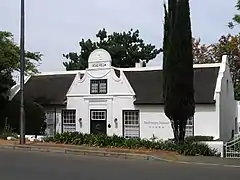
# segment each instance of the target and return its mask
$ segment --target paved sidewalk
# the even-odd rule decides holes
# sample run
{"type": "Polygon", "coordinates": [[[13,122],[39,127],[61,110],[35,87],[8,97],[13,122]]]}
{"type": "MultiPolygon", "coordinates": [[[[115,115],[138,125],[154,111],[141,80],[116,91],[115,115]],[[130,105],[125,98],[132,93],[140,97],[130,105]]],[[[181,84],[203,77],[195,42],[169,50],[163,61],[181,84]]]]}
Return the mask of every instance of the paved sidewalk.
{"type": "Polygon", "coordinates": [[[240,159],[229,159],[217,157],[192,156],[183,156],[173,152],[161,151],[155,151],[144,149],[133,149],[111,148],[100,148],[96,147],[82,146],[62,144],[49,143],[31,142],[26,142],[26,145],[19,145],[19,141],[12,141],[0,140],[0,148],[16,149],[20,150],[37,151],[51,152],[60,153],[71,154],[96,156],[111,157],[127,159],[155,160],[162,161],[180,163],[188,163],[195,164],[212,165],[231,166],[235,166],[240,167],[240,159]]]}
{"type": "Polygon", "coordinates": [[[176,155],[176,158],[179,160],[176,162],[183,163],[201,164],[219,165],[228,166],[239,166],[240,168],[240,158],[226,158],[206,156],[186,156],[176,155]]]}

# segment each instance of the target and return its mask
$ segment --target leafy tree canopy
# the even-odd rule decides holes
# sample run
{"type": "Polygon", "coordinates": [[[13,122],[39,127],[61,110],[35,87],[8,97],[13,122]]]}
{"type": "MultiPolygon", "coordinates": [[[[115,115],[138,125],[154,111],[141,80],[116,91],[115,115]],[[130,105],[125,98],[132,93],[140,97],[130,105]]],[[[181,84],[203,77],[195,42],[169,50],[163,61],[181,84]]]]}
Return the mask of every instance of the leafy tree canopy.
{"type": "Polygon", "coordinates": [[[157,49],[154,45],[150,44],[146,44],[139,36],[139,30],[133,31],[132,29],[127,32],[113,32],[112,34],[108,34],[106,30],[102,28],[96,35],[99,41],[94,42],[90,39],[86,40],[82,39],[83,40],[79,43],[80,47],[80,53],[74,52],[70,52],[67,54],[63,54],[64,57],[70,61],[63,63],[67,70],[82,70],[88,68],[88,57],[92,51],[98,48],[102,48],[106,50],[111,54],[112,60],[112,65],[116,67],[134,67],[136,62],[139,62],[139,60],[145,60],[147,64],[148,62],[156,57],[161,51],[161,49],[157,49]]]}
{"type": "MultiPolygon", "coordinates": [[[[4,31],[0,31],[0,64],[1,69],[3,69],[7,71],[11,71],[11,72],[15,70],[18,71],[20,70],[20,48],[15,42],[14,44],[13,34],[9,32],[4,31]]],[[[38,72],[37,67],[38,65],[41,61],[42,54],[38,53],[40,52],[35,52],[25,51],[25,69],[27,73],[36,73],[38,72]]]]}
{"type": "MultiPolygon", "coordinates": [[[[15,83],[12,78],[12,72],[15,71],[19,71],[20,69],[20,48],[15,42],[14,44],[13,34],[9,32],[4,31],[0,31],[0,112],[8,99],[8,93],[10,89],[15,83]]],[[[36,52],[25,51],[25,60],[26,64],[25,69],[28,74],[30,73],[34,73],[38,72],[37,67],[38,63],[40,63],[42,55],[40,53],[36,52]]]]}
{"type": "Polygon", "coordinates": [[[228,55],[229,59],[229,64],[235,90],[235,95],[236,99],[240,99],[240,83],[239,85],[240,79],[240,72],[239,68],[240,52],[239,46],[240,38],[240,34],[234,35],[229,34],[221,36],[217,43],[209,45],[202,44],[200,39],[193,39],[193,45],[194,63],[217,63],[221,62],[223,54],[224,55],[228,55]]]}
{"type": "MultiPolygon", "coordinates": [[[[229,28],[232,28],[230,29],[235,28],[233,27],[237,25],[240,24],[240,14],[235,14],[232,19],[232,21],[228,23],[229,28]]],[[[235,6],[238,12],[239,10],[240,12],[240,0],[237,0],[237,2],[235,6]]]]}

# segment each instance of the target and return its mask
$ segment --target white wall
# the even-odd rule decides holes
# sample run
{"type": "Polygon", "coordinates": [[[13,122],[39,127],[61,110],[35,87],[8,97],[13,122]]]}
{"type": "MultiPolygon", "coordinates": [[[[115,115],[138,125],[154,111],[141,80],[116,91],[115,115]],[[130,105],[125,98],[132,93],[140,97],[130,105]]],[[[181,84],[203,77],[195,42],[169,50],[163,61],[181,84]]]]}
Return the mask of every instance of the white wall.
{"type": "Polygon", "coordinates": [[[140,110],[140,137],[143,138],[149,139],[153,137],[153,134],[156,138],[166,140],[174,137],[173,132],[171,126],[170,120],[165,116],[163,106],[159,105],[151,106],[140,105],[135,108],[140,110]]]}
{"type": "Polygon", "coordinates": [[[123,127],[122,120],[122,110],[134,110],[133,101],[133,97],[129,96],[121,96],[117,97],[111,96],[105,96],[98,98],[92,98],[88,96],[86,97],[70,97],[68,98],[68,102],[67,109],[76,109],[77,114],[76,115],[76,127],[77,131],[84,133],[90,133],[90,109],[107,109],[107,125],[110,124],[112,128],[107,128],[107,134],[110,135],[116,134],[117,135],[122,136],[123,129],[121,128],[123,127]],[[82,124],[80,124],[79,119],[82,118],[82,124]],[[117,119],[117,123],[114,122],[115,117],[117,119]]]}
{"type": "MultiPolygon", "coordinates": [[[[165,139],[173,138],[173,134],[170,121],[164,114],[163,106],[134,106],[134,97],[135,93],[127,80],[123,72],[121,72],[119,79],[116,75],[113,68],[107,68],[103,69],[88,69],[82,78],[80,78],[80,74],[77,75],[70,89],[67,94],[67,109],[76,109],[76,125],[77,131],[85,133],[90,133],[90,109],[107,109],[107,125],[110,124],[112,128],[107,128],[107,134],[110,135],[116,134],[121,136],[123,133],[123,123],[122,110],[140,110],[140,137],[150,139],[153,135],[161,139],[167,140],[165,139]],[[108,79],[108,93],[104,94],[94,95],[90,94],[90,79],[108,79]],[[114,121],[115,117],[117,120],[117,126],[114,121]],[[82,123],[78,122],[81,117],[82,123]]],[[[196,110],[194,120],[194,135],[212,136],[217,140],[219,137],[219,117],[217,109],[214,105],[196,105],[196,110]]]]}
{"type": "Polygon", "coordinates": [[[198,103],[195,107],[194,124],[194,135],[197,136],[212,136],[216,139],[220,138],[219,137],[219,125],[218,114],[215,107],[215,104],[206,104],[198,105],[198,103]]]}
{"type": "Polygon", "coordinates": [[[90,109],[107,109],[107,125],[110,124],[112,128],[107,128],[107,134],[110,135],[116,134],[117,135],[122,135],[122,110],[134,110],[134,104],[133,106],[134,98],[135,93],[132,88],[128,82],[123,72],[120,72],[120,78],[117,77],[113,68],[105,68],[107,69],[90,70],[86,70],[85,74],[81,80],[79,74],[76,77],[67,95],[67,109],[76,109],[76,127],[77,131],[84,133],[90,133],[90,109]],[[107,94],[90,94],[90,79],[107,79],[107,94]],[[115,117],[117,119],[117,123],[114,122],[115,117]],[[82,119],[82,123],[78,120],[81,118],[82,119]]]}
{"type": "MultiPolygon", "coordinates": [[[[129,110],[140,109],[140,138],[150,138],[154,135],[161,139],[173,138],[173,134],[170,122],[163,112],[163,106],[138,106],[134,107],[133,103],[135,99],[135,94],[127,79],[122,71],[120,71],[120,77],[117,77],[112,66],[110,68],[110,55],[107,55],[109,61],[103,62],[104,58],[100,58],[102,52],[100,51],[100,55],[99,54],[90,61],[93,64],[98,62],[98,66],[86,70],[83,77],[80,79],[80,73],[77,74],[72,85],[67,94],[67,109],[76,109],[76,122],[77,131],[88,133],[90,132],[90,109],[107,109],[107,125],[110,124],[112,128],[107,128],[107,134],[111,135],[115,134],[122,135],[122,110],[129,110]],[[90,79],[107,79],[107,94],[90,95],[90,79]],[[117,125],[113,122],[116,117],[118,123],[117,125]],[[78,122],[81,117],[82,119],[82,125],[78,122]]],[[[234,120],[237,115],[236,106],[233,94],[233,88],[231,85],[231,79],[228,67],[226,65],[226,56],[224,61],[224,57],[221,65],[215,94],[216,104],[214,105],[196,105],[196,110],[194,120],[194,135],[214,136],[217,140],[219,137],[223,140],[228,140],[231,135],[231,130],[234,129],[234,120]]]]}
{"type": "Polygon", "coordinates": [[[113,119],[117,118],[117,123],[118,121],[117,128],[114,126],[116,125],[113,121],[114,127],[114,129],[113,127],[110,135],[112,135],[114,134],[122,136],[123,134],[123,110],[135,110],[134,104],[132,103],[136,100],[131,96],[127,97],[128,96],[123,96],[121,97],[115,97],[113,101],[113,109],[112,107],[113,112],[113,116],[112,120],[115,120],[113,119]]]}
{"type": "Polygon", "coordinates": [[[239,117],[240,113],[240,101],[237,101],[237,105],[238,119],[238,133],[240,133],[240,115],[239,117]]]}
{"type": "MultiPolygon", "coordinates": [[[[110,135],[116,134],[117,135],[122,136],[123,132],[123,124],[122,110],[140,110],[140,137],[143,138],[149,139],[153,137],[153,133],[158,139],[166,140],[174,137],[171,125],[169,120],[164,113],[163,106],[158,105],[156,106],[138,106],[134,107],[133,103],[134,99],[130,96],[121,96],[119,97],[109,96],[99,98],[85,97],[69,97],[67,109],[77,109],[76,120],[76,127],[77,131],[84,133],[90,133],[90,109],[108,109],[107,114],[107,125],[110,124],[112,128],[107,128],[107,134],[110,135]],[[79,118],[82,118],[82,125],[78,122],[79,118]],[[118,120],[116,125],[114,121],[115,117],[118,120]]],[[[194,135],[213,136],[216,140],[219,136],[218,122],[217,115],[214,105],[197,105],[195,114],[194,123],[194,135]]]]}
{"type": "Polygon", "coordinates": [[[227,141],[231,139],[232,135],[232,130],[235,130],[235,120],[238,116],[237,111],[237,103],[234,96],[234,92],[232,80],[226,56],[223,56],[223,61],[220,68],[218,80],[221,82],[219,87],[216,88],[216,97],[219,97],[219,105],[220,125],[220,139],[224,141],[227,141]]]}
{"type": "MultiPolygon", "coordinates": [[[[140,134],[141,138],[145,138],[149,139],[154,136],[153,135],[159,139],[168,140],[166,139],[172,138],[174,137],[170,121],[165,115],[164,111],[164,107],[160,105],[152,106],[144,106],[140,105],[135,108],[140,110],[140,134]]],[[[218,119],[217,114],[215,109],[215,105],[196,105],[194,120],[194,135],[208,136],[212,136],[217,139],[219,136],[218,119]]]]}
{"type": "MultiPolygon", "coordinates": [[[[240,101],[237,101],[237,103],[238,115],[240,114],[240,101]]],[[[239,122],[240,124],[240,116],[238,116],[238,123],[239,122]]]]}
{"type": "Polygon", "coordinates": [[[110,96],[121,96],[125,95],[128,96],[132,96],[135,94],[132,88],[128,82],[123,72],[121,70],[120,74],[120,78],[117,77],[115,73],[113,68],[105,68],[107,69],[87,70],[86,70],[84,75],[81,80],[79,72],[74,80],[74,81],[67,94],[67,97],[84,97],[89,96],[93,97],[110,96]],[[107,86],[107,91],[108,93],[106,95],[102,94],[93,94],[95,95],[90,94],[90,79],[108,79],[107,86]]]}

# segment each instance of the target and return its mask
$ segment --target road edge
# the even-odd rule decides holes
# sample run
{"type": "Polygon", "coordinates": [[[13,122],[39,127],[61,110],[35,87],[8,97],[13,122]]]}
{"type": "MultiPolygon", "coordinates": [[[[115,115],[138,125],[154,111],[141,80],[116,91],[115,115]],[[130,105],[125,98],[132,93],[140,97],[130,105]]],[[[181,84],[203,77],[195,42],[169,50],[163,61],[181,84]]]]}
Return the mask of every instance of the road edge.
{"type": "Polygon", "coordinates": [[[0,145],[0,149],[5,149],[18,150],[34,152],[40,152],[59,153],[65,154],[80,155],[88,156],[107,157],[112,158],[129,159],[142,160],[157,161],[170,162],[173,160],[170,160],[158,157],[152,155],[142,154],[132,153],[112,152],[103,151],[84,149],[74,149],[68,148],[48,147],[42,147],[30,145],[0,145]]]}
{"type": "Polygon", "coordinates": [[[144,154],[116,152],[101,151],[97,150],[83,149],[63,148],[47,146],[47,147],[43,146],[39,147],[40,146],[28,145],[16,145],[10,144],[8,145],[0,145],[0,149],[5,149],[18,150],[34,152],[41,152],[58,153],[76,155],[88,156],[92,156],[112,158],[118,158],[127,160],[132,159],[137,160],[158,161],[165,162],[169,162],[181,164],[203,165],[208,166],[219,166],[235,168],[240,168],[240,165],[223,164],[196,162],[192,162],[177,160],[166,159],[152,155],[144,154]]]}

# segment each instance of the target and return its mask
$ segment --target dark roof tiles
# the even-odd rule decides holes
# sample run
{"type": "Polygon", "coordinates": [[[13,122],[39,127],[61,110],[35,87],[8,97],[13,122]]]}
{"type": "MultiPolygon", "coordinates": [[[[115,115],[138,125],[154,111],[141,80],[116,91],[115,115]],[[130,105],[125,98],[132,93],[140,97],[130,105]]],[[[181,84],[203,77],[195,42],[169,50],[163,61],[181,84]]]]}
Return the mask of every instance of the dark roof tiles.
{"type": "MultiPolygon", "coordinates": [[[[135,104],[162,104],[164,103],[163,94],[163,85],[162,87],[163,79],[162,70],[150,70],[148,71],[126,71],[124,72],[127,78],[134,90],[136,94],[136,99],[135,104]]],[[[195,98],[195,102],[199,104],[212,103],[214,103],[214,95],[219,69],[219,67],[206,67],[204,68],[194,68],[194,78],[195,98]]]]}
{"type": "MultiPolygon", "coordinates": [[[[63,105],[66,99],[66,95],[76,75],[77,74],[60,74],[56,75],[48,75],[32,76],[27,82],[24,87],[25,96],[25,100],[30,101],[34,101],[39,103],[43,105],[63,105]]],[[[133,71],[124,71],[124,72],[129,82],[136,94],[136,99],[135,104],[164,104],[163,95],[163,85],[162,87],[163,79],[162,70],[155,70],[133,71]]],[[[207,103],[214,103],[214,95],[219,69],[219,67],[206,67],[204,68],[194,68],[194,78],[195,98],[195,102],[204,104],[207,103]]],[[[13,99],[20,100],[20,93],[19,91],[13,99]]],[[[117,76],[119,77],[121,71],[117,70],[114,70],[117,76]]],[[[81,78],[84,74],[81,73],[81,78]]]]}
{"type": "MultiPolygon", "coordinates": [[[[66,93],[67,93],[76,75],[77,74],[60,74],[58,75],[48,75],[32,76],[27,82],[24,86],[24,90],[25,98],[26,101],[32,101],[37,102],[43,105],[63,105],[66,97],[66,93]]],[[[14,100],[19,100],[20,98],[20,93],[19,91],[13,99],[14,100]]]]}

